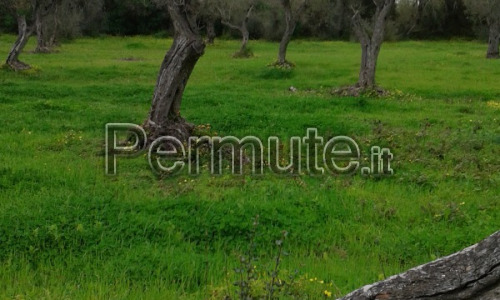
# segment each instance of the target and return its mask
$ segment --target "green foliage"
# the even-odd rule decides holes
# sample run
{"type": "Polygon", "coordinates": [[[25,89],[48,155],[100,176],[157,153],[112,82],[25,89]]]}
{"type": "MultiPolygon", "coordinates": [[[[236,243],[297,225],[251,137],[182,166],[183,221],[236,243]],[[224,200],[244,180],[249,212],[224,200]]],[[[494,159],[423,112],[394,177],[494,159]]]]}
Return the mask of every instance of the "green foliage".
{"type": "MultiPolygon", "coordinates": [[[[280,137],[286,149],[292,136],[303,136],[307,128],[316,126],[323,137],[349,135],[359,143],[364,157],[372,145],[390,147],[395,155],[395,176],[390,178],[336,177],[223,176],[209,176],[205,165],[201,176],[154,177],[144,157],[118,160],[118,177],[104,176],[104,124],[111,122],[142,123],[146,117],[159,66],[171,41],[147,37],[79,39],[64,45],[59,53],[42,56],[24,52],[20,59],[43,69],[34,75],[0,69],[0,298],[37,299],[141,298],[146,299],[222,299],[226,291],[234,291],[235,271],[248,246],[252,217],[260,215],[253,256],[258,258],[254,293],[265,295],[277,250],[276,242],[284,229],[289,233],[283,250],[290,253],[280,261],[279,279],[295,282],[290,287],[296,298],[322,299],[341,295],[353,289],[464,248],[497,230],[500,217],[498,157],[500,92],[498,82],[500,61],[484,60],[484,44],[467,42],[410,42],[385,44],[379,61],[378,84],[390,92],[384,96],[355,98],[331,96],[331,89],[356,83],[359,67],[359,45],[355,43],[292,41],[289,56],[298,65],[292,72],[266,67],[276,56],[276,43],[253,42],[256,57],[244,61],[229,58],[239,41],[220,41],[207,49],[191,77],[183,101],[182,116],[197,125],[199,135],[280,137]],[[141,60],[122,60],[126,57],[141,57],[141,60]],[[296,93],[289,92],[290,85],[298,88],[296,93]]],[[[7,53],[15,36],[0,36],[0,52],[7,53]]],[[[32,40],[27,49],[35,48],[32,40]]]]}

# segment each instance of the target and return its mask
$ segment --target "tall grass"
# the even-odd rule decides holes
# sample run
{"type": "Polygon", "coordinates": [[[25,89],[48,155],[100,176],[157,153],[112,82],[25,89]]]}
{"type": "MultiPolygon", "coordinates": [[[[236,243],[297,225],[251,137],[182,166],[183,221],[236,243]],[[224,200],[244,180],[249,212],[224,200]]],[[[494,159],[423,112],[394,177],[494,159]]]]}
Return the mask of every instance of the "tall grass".
{"type": "MultiPolygon", "coordinates": [[[[315,127],[325,138],[345,134],[357,139],[365,156],[372,145],[387,146],[395,153],[395,176],[383,179],[327,176],[320,177],[230,176],[213,177],[206,173],[196,177],[155,178],[144,157],[119,160],[117,177],[104,176],[104,124],[111,122],[142,123],[148,111],[159,65],[171,41],[147,37],[82,39],[63,45],[59,52],[49,55],[22,54],[21,59],[37,67],[27,74],[0,70],[0,253],[0,298],[45,299],[157,299],[221,299],[227,293],[235,293],[237,259],[246,249],[254,215],[260,215],[259,233],[255,239],[261,277],[272,266],[276,240],[284,229],[290,233],[284,249],[290,253],[281,264],[283,275],[299,270],[299,286],[312,300],[326,297],[325,290],[337,295],[473,244],[499,228],[500,120],[500,61],[484,60],[484,44],[465,42],[408,42],[384,44],[379,64],[378,83],[392,93],[386,98],[340,98],[329,95],[331,88],[356,82],[360,51],[354,43],[296,41],[291,44],[289,58],[297,67],[291,72],[267,68],[274,59],[277,45],[265,42],[251,42],[255,57],[243,60],[230,58],[239,42],[221,41],[207,48],[188,85],[182,109],[183,117],[197,124],[209,124],[219,135],[281,137],[284,142],[291,136],[304,136],[306,128],[315,127]],[[298,89],[297,93],[288,92],[291,85],[298,89]]],[[[0,36],[0,52],[6,54],[14,36],[0,36]]]]}

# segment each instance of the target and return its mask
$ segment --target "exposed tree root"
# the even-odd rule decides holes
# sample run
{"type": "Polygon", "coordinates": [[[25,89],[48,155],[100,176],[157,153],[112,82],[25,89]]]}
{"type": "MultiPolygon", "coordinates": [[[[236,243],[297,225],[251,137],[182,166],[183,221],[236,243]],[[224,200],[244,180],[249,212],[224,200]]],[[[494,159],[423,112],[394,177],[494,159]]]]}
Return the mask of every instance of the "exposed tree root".
{"type": "Polygon", "coordinates": [[[147,144],[149,145],[155,140],[161,137],[174,137],[185,144],[192,135],[195,128],[194,124],[186,122],[184,119],[179,117],[174,121],[169,123],[165,126],[161,127],[155,124],[151,123],[146,123],[142,126],[146,132],[148,137],[147,144]]]}
{"type": "Polygon", "coordinates": [[[272,63],[268,66],[280,69],[290,70],[295,68],[296,65],[293,63],[289,61],[285,60],[284,62],[277,61],[273,63],[272,63]]]}
{"type": "Polygon", "coordinates": [[[23,62],[19,61],[11,61],[6,64],[10,67],[9,68],[15,71],[20,71],[27,70],[31,69],[31,66],[23,62]]]}
{"type": "Polygon", "coordinates": [[[389,93],[388,92],[382,88],[377,86],[373,87],[362,87],[358,85],[354,85],[352,86],[348,86],[335,89],[331,90],[331,94],[334,95],[345,97],[357,97],[364,96],[381,97],[385,96],[389,93]]]}

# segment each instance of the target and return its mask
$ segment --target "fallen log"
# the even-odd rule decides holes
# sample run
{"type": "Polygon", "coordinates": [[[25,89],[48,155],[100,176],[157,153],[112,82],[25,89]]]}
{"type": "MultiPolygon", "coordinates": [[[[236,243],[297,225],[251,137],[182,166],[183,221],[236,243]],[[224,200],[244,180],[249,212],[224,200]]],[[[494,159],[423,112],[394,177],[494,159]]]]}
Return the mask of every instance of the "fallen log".
{"type": "Polygon", "coordinates": [[[465,300],[473,299],[478,300],[500,300],[500,231],[477,244],[454,254],[415,268],[377,283],[366,286],[347,295],[340,300],[465,300]]]}

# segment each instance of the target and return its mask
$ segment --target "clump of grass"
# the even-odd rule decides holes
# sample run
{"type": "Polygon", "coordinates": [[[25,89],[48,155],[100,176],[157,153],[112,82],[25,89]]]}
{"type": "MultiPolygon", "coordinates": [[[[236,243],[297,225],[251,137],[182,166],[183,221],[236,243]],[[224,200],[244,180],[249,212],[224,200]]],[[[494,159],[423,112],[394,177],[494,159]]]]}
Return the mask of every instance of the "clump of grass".
{"type": "Polygon", "coordinates": [[[250,58],[254,57],[254,53],[250,47],[246,47],[246,48],[240,50],[236,52],[232,55],[233,58],[240,59],[250,58]]]}
{"type": "Polygon", "coordinates": [[[366,97],[370,98],[379,97],[384,97],[388,95],[388,92],[384,89],[380,87],[376,86],[371,88],[360,87],[356,85],[350,85],[352,86],[347,86],[339,88],[333,89],[330,94],[343,97],[366,97]]]}
{"type": "Polygon", "coordinates": [[[253,299],[260,299],[264,300],[289,298],[296,299],[301,299],[305,297],[322,298],[328,298],[341,295],[340,291],[333,282],[327,282],[316,277],[309,278],[308,274],[300,276],[300,272],[296,268],[292,273],[286,270],[282,270],[283,259],[290,254],[284,250],[285,242],[288,236],[288,231],[282,231],[279,239],[275,241],[276,250],[276,254],[269,267],[264,266],[262,261],[257,255],[256,237],[259,224],[259,216],[257,215],[254,219],[251,232],[250,231],[248,248],[244,255],[240,255],[238,261],[238,267],[234,269],[237,279],[234,284],[237,289],[236,296],[232,293],[230,289],[218,288],[212,288],[211,293],[211,299],[219,299],[223,295],[226,300],[238,299],[242,300],[253,299]]]}
{"type": "Polygon", "coordinates": [[[269,67],[273,67],[274,68],[288,70],[293,69],[297,66],[295,64],[289,61],[281,62],[277,61],[268,65],[269,67]]]}

